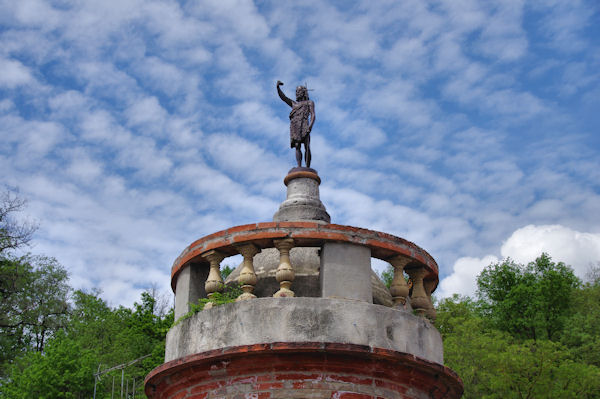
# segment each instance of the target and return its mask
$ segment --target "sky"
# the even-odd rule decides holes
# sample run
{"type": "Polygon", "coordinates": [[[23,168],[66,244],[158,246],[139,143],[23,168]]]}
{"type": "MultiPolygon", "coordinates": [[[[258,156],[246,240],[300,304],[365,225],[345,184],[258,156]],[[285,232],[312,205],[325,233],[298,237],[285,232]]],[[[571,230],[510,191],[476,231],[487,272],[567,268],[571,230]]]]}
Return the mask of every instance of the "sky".
{"type": "MultiPolygon", "coordinates": [[[[216,0],[212,1],[128,0],[76,1],[0,0],[0,185],[29,201],[21,217],[39,223],[30,252],[54,257],[69,271],[71,286],[82,290],[100,289],[109,304],[130,306],[150,286],[169,292],[170,266],[182,250],[197,238],[233,226],[270,220],[285,196],[284,176],[295,164],[294,151],[289,148],[289,107],[277,97],[275,83],[282,80],[284,93],[293,98],[296,85],[307,83],[317,118],[311,135],[312,165],[322,178],[321,197],[334,223],[384,231],[404,238],[426,249],[440,265],[438,297],[475,294],[475,277],[485,266],[508,257],[525,264],[544,252],[572,266],[579,278],[600,261],[600,8],[598,0],[500,1],[286,1],[216,0]]],[[[386,265],[374,261],[377,271],[386,265]]]]}

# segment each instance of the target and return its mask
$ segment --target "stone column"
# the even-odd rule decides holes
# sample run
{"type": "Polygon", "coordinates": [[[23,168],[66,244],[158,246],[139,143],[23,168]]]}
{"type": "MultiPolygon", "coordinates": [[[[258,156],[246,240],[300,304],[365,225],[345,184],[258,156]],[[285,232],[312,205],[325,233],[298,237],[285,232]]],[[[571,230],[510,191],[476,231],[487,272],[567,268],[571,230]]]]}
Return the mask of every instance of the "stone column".
{"type": "Polygon", "coordinates": [[[426,273],[425,267],[418,267],[406,270],[413,282],[413,286],[411,300],[411,305],[416,312],[421,316],[424,316],[428,307],[429,301],[423,285],[423,279],[426,273]]]}
{"type": "Polygon", "coordinates": [[[431,321],[435,321],[437,315],[431,298],[431,292],[432,292],[435,285],[435,281],[433,280],[425,280],[424,283],[424,287],[427,297],[428,301],[427,306],[425,313],[425,314],[431,321]]]}
{"type": "Polygon", "coordinates": [[[393,299],[395,308],[403,308],[406,303],[406,297],[408,297],[409,292],[409,288],[407,283],[404,277],[404,268],[411,260],[408,258],[401,256],[397,256],[389,260],[390,264],[394,267],[394,275],[393,280],[390,287],[390,293],[393,299]]]}
{"type": "Polygon", "coordinates": [[[252,293],[257,282],[257,277],[254,270],[253,261],[253,256],[260,252],[260,248],[252,244],[237,245],[238,252],[244,257],[243,266],[238,280],[242,287],[243,293],[235,300],[238,301],[256,298],[256,296],[252,293]]]}
{"type": "Polygon", "coordinates": [[[280,289],[272,296],[276,297],[294,297],[294,293],[290,288],[295,276],[294,271],[289,258],[289,253],[294,244],[293,239],[283,239],[281,240],[274,240],[275,247],[279,250],[280,256],[280,262],[276,274],[276,278],[280,285],[280,289]]]}
{"type": "Polygon", "coordinates": [[[200,298],[204,298],[206,295],[204,283],[208,275],[208,267],[201,264],[192,263],[184,267],[177,276],[177,280],[175,290],[175,307],[174,318],[176,320],[188,313],[190,309],[189,304],[192,303],[196,303],[200,298]]]}
{"type": "Polygon", "coordinates": [[[208,303],[204,306],[204,309],[209,309],[213,307],[212,296],[213,298],[214,293],[223,291],[224,285],[220,270],[220,265],[221,261],[225,258],[225,255],[214,250],[211,250],[202,255],[202,256],[210,262],[210,270],[209,274],[205,283],[205,290],[209,299],[212,301],[208,303]]]}

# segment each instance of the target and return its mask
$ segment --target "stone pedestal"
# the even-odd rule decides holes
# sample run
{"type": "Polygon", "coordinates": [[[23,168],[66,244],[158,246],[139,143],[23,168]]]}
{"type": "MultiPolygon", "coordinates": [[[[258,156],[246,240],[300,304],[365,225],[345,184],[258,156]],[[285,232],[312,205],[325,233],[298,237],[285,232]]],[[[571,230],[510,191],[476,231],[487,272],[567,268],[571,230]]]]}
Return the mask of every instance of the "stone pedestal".
{"type": "Polygon", "coordinates": [[[284,180],[287,190],[286,200],[281,204],[279,209],[274,215],[273,220],[277,222],[282,221],[300,221],[304,220],[311,221],[320,221],[326,223],[330,223],[330,216],[327,212],[325,207],[320,200],[319,193],[319,186],[321,181],[316,171],[311,168],[297,167],[290,170],[284,180]]]}

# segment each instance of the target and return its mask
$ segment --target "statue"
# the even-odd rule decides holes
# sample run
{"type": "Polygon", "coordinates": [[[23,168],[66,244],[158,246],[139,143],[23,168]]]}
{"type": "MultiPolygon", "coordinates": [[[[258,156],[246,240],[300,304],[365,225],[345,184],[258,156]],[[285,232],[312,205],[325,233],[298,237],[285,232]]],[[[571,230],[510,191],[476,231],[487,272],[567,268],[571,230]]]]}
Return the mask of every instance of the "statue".
{"type": "Polygon", "coordinates": [[[298,86],[296,89],[296,101],[292,100],[285,95],[280,88],[284,83],[278,80],[277,83],[277,91],[280,98],[292,108],[289,116],[290,120],[290,142],[291,148],[296,148],[296,159],[299,167],[301,167],[302,159],[301,145],[304,144],[305,152],[305,159],[306,167],[310,167],[311,158],[310,147],[310,135],[315,119],[314,102],[309,99],[308,94],[308,89],[304,86],[298,86]]]}

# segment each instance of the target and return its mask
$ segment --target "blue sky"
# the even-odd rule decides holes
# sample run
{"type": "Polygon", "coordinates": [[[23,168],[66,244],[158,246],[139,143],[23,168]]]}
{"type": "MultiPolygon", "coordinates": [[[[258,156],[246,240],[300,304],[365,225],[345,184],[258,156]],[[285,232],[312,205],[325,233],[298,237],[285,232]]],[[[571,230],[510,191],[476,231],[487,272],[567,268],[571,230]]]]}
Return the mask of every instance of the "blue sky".
{"type": "Polygon", "coordinates": [[[572,265],[580,277],[600,259],[600,7],[597,1],[377,1],[373,2],[317,1],[290,2],[274,1],[62,1],[22,0],[0,2],[0,163],[3,184],[28,199],[27,217],[40,222],[31,251],[55,257],[70,271],[72,286],[85,289],[100,288],[109,303],[129,305],[150,285],[168,291],[170,265],[184,247],[197,238],[234,225],[270,220],[285,196],[283,178],[296,161],[289,147],[288,108],[276,95],[275,83],[280,78],[289,97],[297,84],[307,82],[317,111],[311,142],[314,167],[322,178],[321,197],[335,223],[380,230],[404,237],[429,251],[439,263],[441,283],[437,295],[473,294],[475,276],[485,265],[508,256],[526,263],[544,251],[572,265]]]}

